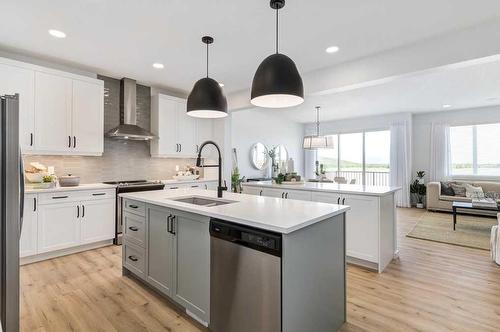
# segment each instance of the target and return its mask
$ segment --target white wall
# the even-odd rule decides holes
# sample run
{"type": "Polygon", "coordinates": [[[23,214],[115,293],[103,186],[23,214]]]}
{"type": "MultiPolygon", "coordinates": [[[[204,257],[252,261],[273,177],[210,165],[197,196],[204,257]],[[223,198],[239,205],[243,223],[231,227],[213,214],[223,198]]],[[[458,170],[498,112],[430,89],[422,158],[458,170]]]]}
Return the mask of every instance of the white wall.
{"type": "Polygon", "coordinates": [[[430,113],[418,114],[413,115],[413,174],[418,170],[424,170],[428,175],[430,167],[430,141],[431,125],[433,122],[450,124],[451,126],[492,123],[500,123],[500,106],[488,107],[468,109],[453,111],[434,112],[430,113]]]}
{"type": "Polygon", "coordinates": [[[261,142],[269,148],[282,144],[287,148],[289,155],[294,161],[295,169],[299,174],[303,174],[303,151],[302,147],[303,133],[303,125],[286,119],[281,115],[280,110],[252,108],[231,113],[232,120],[231,127],[232,147],[236,148],[238,157],[238,165],[242,176],[251,177],[261,177],[269,175],[268,171],[260,171],[252,167],[250,159],[250,150],[252,145],[257,142],[261,142]]]}

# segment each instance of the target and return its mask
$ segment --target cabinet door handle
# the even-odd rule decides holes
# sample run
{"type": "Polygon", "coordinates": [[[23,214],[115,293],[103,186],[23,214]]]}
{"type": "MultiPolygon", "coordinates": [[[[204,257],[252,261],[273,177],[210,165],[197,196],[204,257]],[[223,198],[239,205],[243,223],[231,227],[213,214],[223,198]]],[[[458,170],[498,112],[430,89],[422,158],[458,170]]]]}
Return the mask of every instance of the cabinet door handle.
{"type": "Polygon", "coordinates": [[[179,152],[182,152],[182,144],[179,144],[179,152]]]}
{"type": "Polygon", "coordinates": [[[139,207],[136,205],[131,205],[133,204],[129,205],[128,207],[133,209],[137,209],[139,207]]]}
{"type": "Polygon", "coordinates": [[[127,257],[132,261],[135,262],[139,261],[137,260],[139,259],[134,256],[131,255],[127,257]]]}
{"type": "Polygon", "coordinates": [[[80,214],[80,208],[78,204],[77,206],[77,218],[79,218],[80,214]]]}
{"type": "Polygon", "coordinates": [[[37,201],[36,197],[33,198],[34,202],[34,206],[33,211],[35,212],[37,209],[37,201]]]}
{"type": "Polygon", "coordinates": [[[345,196],[342,200],[342,205],[344,205],[345,201],[345,196]]]}
{"type": "Polygon", "coordinates": [[[91,195],[96,196],[101,196],[107,194],[105,193],[94,193],[91,195]]]}
{"type": "Polygon", "coordinates": [[[129,230],[136,232],[138,231],[138,228],[133,226],[131,226],[130,225],[129,230]]]}
{"type": "Polygon", "coordinates": [[[285,198],[288,199],[288,193],[289,195],[288,191],[285,195],[285,198]]]}
{"type": "Polygon", "coordinates": [[[170,220],[172,216],[173,215],[168,215],[166,221],[167,219],[167,232],[170,233],[171,233],[170,220]]]}
{"type": "Polygon", "coordinates": [[[176,147],[176,152],[180,152],[179,149],[179,145],[177,142],[176,147]]]}
{"type": "Polygon", "coordinates": [[[283,191],[281,197],[284,198],[284,193],[283,191]]]}
{"type": "Polygon", "coordinates": [[[204,186],[206,191],[207,189],[208,191],[208,185],[206,184],[204,186]]]}
{"type": "Polygon", "coordinates": [[[33,133],[30,133],[30,146],[33,146],[34,141],[34,137],[33,133]]]}
{"type": "Polygon", "coordinates": [[[71,148],[71,136],[68,136],[68,147],[71,148]]]}
{"type": "Polygon", "coordinates": [[[170,187],[170,189],[179,189],[179,187],[170,187]]]}
{"type": "Polygon", "coordinates": [[[337,204],[340,204],[340,197],[338,197],[337,204]]]}
{"type": "Polygon", "coordinates": [[[176,216],[172,216],[171,221],[171,233],[174,235],[176,235],[175,226],[175,222],[176,216]]]}
{"type": "Polygon", "coordinates": [[[82,205],[82,219],[85,215],[85,205],[82,205]]]}
{"type": "Polygon", "coordinates": [[[76,148],[77,141],[76,136],[73,136],[73,148],[76,148]]]}
{"type": "Polygon", "coordinates": [[[68,196],[53,196],[52,199],[61,199],[68,198],[68,196]]]}

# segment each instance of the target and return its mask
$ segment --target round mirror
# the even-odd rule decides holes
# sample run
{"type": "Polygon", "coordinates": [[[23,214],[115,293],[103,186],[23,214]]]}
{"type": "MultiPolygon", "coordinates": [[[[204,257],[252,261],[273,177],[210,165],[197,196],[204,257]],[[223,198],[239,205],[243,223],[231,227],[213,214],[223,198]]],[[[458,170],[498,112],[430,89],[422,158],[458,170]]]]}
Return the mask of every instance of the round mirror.
{"type": "Polygon", "coordinates": [[[250,154],[250,158],[254,167],[257,169],[261,170],[265,168],[267,164],[268,156],[268,150],[266,146],[264,144],[260,143],[256,143],[251,147],[250,154]]]}
{"type": "Polygon", "coordinates": [[[288,152],[285,146],[283,145],[278,145],[276,148],[276,160],[277,164],[281,167],[282,163],[285,162],[285,164],[288,160],[288,152]]]}

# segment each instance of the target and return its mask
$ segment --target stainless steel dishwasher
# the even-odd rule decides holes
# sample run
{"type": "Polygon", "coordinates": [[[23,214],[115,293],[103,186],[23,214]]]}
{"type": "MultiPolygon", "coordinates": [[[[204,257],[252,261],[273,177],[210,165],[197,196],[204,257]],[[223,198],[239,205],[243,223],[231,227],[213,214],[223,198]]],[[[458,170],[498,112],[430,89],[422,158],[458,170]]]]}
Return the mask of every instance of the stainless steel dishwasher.
{"type": "Polygon", "coordinates": [[[214,332],[281,332],[281,234],[262,230],[212,218],[210,224],[211,246],[211,270],[210,317],[210,330],[214,332]]]}

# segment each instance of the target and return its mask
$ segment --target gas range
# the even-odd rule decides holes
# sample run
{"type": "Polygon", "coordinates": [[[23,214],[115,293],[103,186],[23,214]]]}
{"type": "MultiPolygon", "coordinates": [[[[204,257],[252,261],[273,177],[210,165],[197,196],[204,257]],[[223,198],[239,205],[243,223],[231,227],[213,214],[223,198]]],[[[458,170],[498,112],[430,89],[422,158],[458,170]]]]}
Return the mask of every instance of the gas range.
{"type": "Polygon", "coordinates": [[[136,192],[158,190],[163,190],[165,186],[161,181],[145,180],[133,180],[129,181],[112,181],[102,182],[105,184],[116,185],[116,210],[115,235],[114,244],[118,245],[122,244],[123,229],[122,206],[122,198],[118,196],[118,194],[130,192],[136,192]]]}

